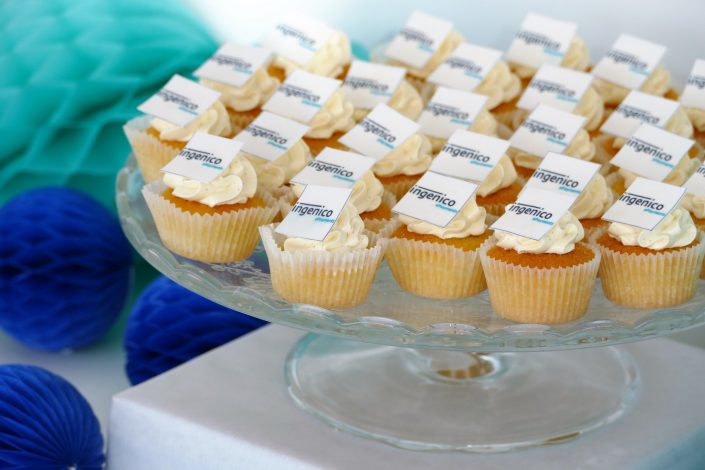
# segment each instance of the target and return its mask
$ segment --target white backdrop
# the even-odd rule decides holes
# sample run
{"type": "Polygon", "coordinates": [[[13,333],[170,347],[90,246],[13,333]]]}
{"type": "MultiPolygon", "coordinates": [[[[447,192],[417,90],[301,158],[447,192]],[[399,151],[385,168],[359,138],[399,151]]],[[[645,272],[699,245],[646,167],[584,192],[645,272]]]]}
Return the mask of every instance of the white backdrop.
{"type": "Polygon", "coordinates": [[[663,61],[679,85],[685,82],[695,58],[705,58],[705,0],[597,0],[583,1],[535,0],[531,1],[511,0],[436,0],[432,1],[402,0],[187,0],[203,17],[219,38],[244,42],[257,42],[266,30],[272,27],[275,21],[292,11],[301,11],[315,16],[348,33],[352,41],[357,42],[369,49],[388,39],[403,23],[412,10],[419,9],[452,21],[470,42],[506,50],[526,13],[532,11],[561,19],[576,21],[578,25],[578,34],[587,40],[593,62],[603,54],[620,33],[629,33],[666,45],[669,49],[663,61]]]}

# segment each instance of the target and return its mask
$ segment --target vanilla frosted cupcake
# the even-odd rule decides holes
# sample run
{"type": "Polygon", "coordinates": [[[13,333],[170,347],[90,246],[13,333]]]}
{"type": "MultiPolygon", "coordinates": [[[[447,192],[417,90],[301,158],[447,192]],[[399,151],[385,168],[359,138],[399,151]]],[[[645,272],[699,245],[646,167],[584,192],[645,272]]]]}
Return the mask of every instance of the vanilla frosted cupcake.
{"type": "Polygon", "coordinates": [[[226,109],[218,99],[219,94],[192,81],[175,75],[163,88],[144,103],[140,105],[139,109],[149,114],[159,113],[161,117],[153,116],[143,116],[130,120],[123,128],[137,160],[145,182],[151,182],[161,178],[160,170],[183,149],[187,142],[199,131],[218,136],[229,137],[233,134],[231,124],[226,109]]]}
{"type": "MultiPolygon", "coordinates": [[[[584,40],[580,36],[575,36],[571,41],[569,46],[563,58],[559,64],[562,67],[582,71],[588,70],[590,59],[589,50],[584,40]]],[[[509,62],[511,68],[514,73],[527,83],[536,72],[537,68],[511,62],[509,62]]]]}
{"type": "Polygon", "coordinates": [[[600,254],[596,249],[585,243],[579,243],[584,237],[584,231],[578,219],[567,211],[540,240],[534,240],[510,233],[497,230],[493,233],[495,241],[483,247],[479,252],[488,287],[490,300],[494,313],[513,321],[523,323],[554,324],[574,321],[584,315],[589,305],[600,261],[600,254]]]}
{"type": "Polygon", "coordinates": [[[516,170],[511,160],[508,155],[504,154],[485,180],[480,183],[476,192],[477,203],[489,213],[495,216],[500,216],[504,213],[506,206],[516,201],[521,188],[516,170]]]}
{"type": "MultiPolygon", "coordinates": [[[[423,109],[424,103],[418,91],[406,80],[402,80],[388,102],[389,106],[410,119],[415,120],[419,115],[423,109]]],[[[360,121],[369,114],[370,109],[360,108],[355,108],[353,116],[356,122],[360,121]]]]}
{"type": "MultiPolygon", "coordinates": [[[[669,90],[671,86],[671,76],[669,71],[662,65],[658,65],[645,81],[638,89],[638,90],[648,94],[659,96],[664,96],[669,90]]],[[[598,93],[602,96],[604,103],[608,106],[615,107],[624,100],[631,90],[601,78],[596,78],[594,82],[594,86],[598,93]]]]}
{"type": "Polygon", "coordinates": [[[311,152],[302,138],[275,160],[270,161],[249,155],[246,155],[247,160],[251,163],[256,172],[258,180],[259,188],[268,191],[274,191],[289,183],[292,177],[298,173],[303,168],[312,160],[311,152]]]}
{"type": "Polygon", "coordinates": [[[687,301],[694,296],[705,253],[705,240],[702,232],[698,232],[688,211],[682,208],[676,208],[664,218],[656,228],[651,231],[618,223],[611,223],[607,231],[596,237],[595,241],[602,253],[602,261],[600,272],[603,289],[607,298],[616,303],[630,307],[643,308],[656,308],[677,305],[687,301]]]}
{"type": "Polygon", "coordinates": [[[276,54],[269,70],[271,74],[283,82],[294,70],[302,70],[315,74],[333,78],[342,78],[348,65],[350,64],[352,55],[350,42],[348,36],[344,32],[333,29],[317,19],[303,15],[295,14],[278,23],[275,27],[263,40],[263,45],[273,50],[276,54]]]}
{"type": "Polygon", "coordinates": [[[407,192],[430,165],[432,158],[432,146],[428,139],[423,135],[415,133],[402,144],[390,152],[373,166],[373,172],[380,180],[386,189],[392,193],[397,199],[407,192]]]}
{"type": "MultiPolygon", "coordinates": [[[[474,118],[468,130],[482,134],[492,136],[496,135],[498,124],[493,115],[485,109],[482,109],[474,118]]],[[[447,141],[449,137],[437,137],[430,135],[425,135],[430,142],[432,147],[432,153],[435,154],[441,150],[447,141]]]]}
{"type": "MultiPolygon", "coordinates": [[[[562,153],[565,155],[587,161],[591,161],[595,156],[595,146],[591,141],[589,134],[586,130],[580,129],[575,136],[562,153]]],[[[540,165],[542,158],[522,150],[511,147],[507,152],[513,160],[520,178],[526,179],[530,177],[534,170],[540,165]]]]}
{"type": "MultiPolygon", "coordinates": [[[[677,186],[683,185],[686,181],[697,169],[701,163],[697,158],[691,158],[686,155],[679,162],[671,171],[662,182],[677,186]]],[[[612,190],[618,195],[623,193],[626,188],[632,184],[638,175],[626,169],[619,168],[614,175],[610,179],[612,190]]]]}
{"type": "Polygon", "coordinates": [[[365,301],[384,253],[384,241],[377,243],[371,242],[364,230],[364,224],[355,207],[349,201],[325,238],[321,241],[293,237],[289,238],[275,232],[276,225],[267,225],[260,228],[260,233],[269,262],[273,289],[288,302],[311,304],[330,309],[349,308],[365,301]]]}
{"type": "Polygon", "coordinates": [[[240,154],[235,157],[226,170],[212,181],[207,183],[165,172],[163,181],[155,181],[143,187],[142,192],[153,217],[161,240],[168,249],[181,256],[198,261],[220,263],[233,262],[249,257],[258,243],[258,226],[271,222],[278,212],[278,204],[267,194],[256,195],[257,179],[254,167],[240,154]]]}
{"type": "Polygon", "coordinates": [[[420,296],[438,299],[451,299],[472,296],[484,290],[486,286],[478,253],[479,248],[491,237],[485,222],[486,210],[478,206],[473,196],[445,227],[440,227],[427,222],[404,215],[399,215],[399,223],[388,242],[386,258],[394,277],[403,289],[420,296]]]}

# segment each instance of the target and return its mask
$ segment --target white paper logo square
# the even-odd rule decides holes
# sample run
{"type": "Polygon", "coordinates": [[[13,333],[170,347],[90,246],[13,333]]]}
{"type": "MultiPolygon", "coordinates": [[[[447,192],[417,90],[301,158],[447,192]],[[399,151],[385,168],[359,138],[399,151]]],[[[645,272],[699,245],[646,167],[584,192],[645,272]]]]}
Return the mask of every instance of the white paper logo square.
{"type": "Polygon", "coordinates": [[[510,138],[511,146],[535,156],[543,158],[548,152],[563,153],[583,126],[585,121],[584,117],[550,107],[542,104],[533,111],[510,138]]]}
{"type": "Polygon", "coordinates": [[[657,181],[663,181],[679,163],[694,143],[693,141],[653,126],[642,124],[609,163],[642,176],[657,181]]]}
{"type": "Polygon", "coordinates": [[[618,107],[608,118],[602,126],[600,131],[624,138],[630,137],[642,124],[648,124],[662,128],[665,126],[678,109],[679,103],[675,101],[636,91],[631,91],[618,107]]]}
{"type": "Polygon", "coordinates": [[[263,106],[264,110],[308,124],[321,109],[332,95],[341,85],[341,81],[335,79],[313,74],[300,70],[295,70],[263,106]]]}
{"type": "Polygon", "coordinates": [[[404,68],[356,60],[351,65],[343,85],[346,96],[356,109],[372,109],[378,104],[388,102],[396,91],[407,72],[404,68]]]}
{"type": "Polygon", "coordinates": [[[323,241],[331,230],[352,193],[352,189],[326,186],[307,185],[291,211],[276,228],[274,232],[282,234],[290,238],[301,238],[318,241],[323,241]]]}
{"type": "Polygon", "coordinates": [[[295,14],[280,22],[263,38],[263,46],[301,66],[307,65],[314,55],[328,40],[334,31],[329,26],[317,19],[301,14],[295,14]]]}
{"type": "Polygon", "coordinates": [[[415,68],[422,68],[436,52],[441,44],[452,30],[452,23],[419,11],[414,11],[401,31],[399,31],[387,48],[386,55],[390,58],[411,66],[415,68]]]}
{"type": "Polygon", "coordinates": [[[419,125],[386,105],[380,103],[360,123],[339,139],[339,142],[364,155],[379,160],[383,158],[400,145],[419,130],[419,125]]]}
{"type": "Polygon", "coordinates": [[[296,175],[291,179],[291,183],[307,185],[311,184],[323,186],[329,186],[346,188],[350,188],[374,165],[375,160],[356,153],[344,151],[327,147],[313,160],[296,175]]]}
{"type": "Polygon", "coordinates": [[[308,130],[308,127],[295,121],[264,111],[260,115],[233,139],[243,144],[242,151],[254,157],[270,161],[276,160],[298,142],[308,130]]]}
{"type": "Polygon", "coordinates": [[[688,193],[692,194],[696,196],[705,197],[705,164],[702,164],[696,171],[686,182],[684,185],[688,193]]]}
{"type": "Polygon", "coordinates": [[[451,136],[440,152],[433,160],[429,169],[434,172],[480,183],[484,181],[506,152],[509,146],[508,141],[465,130],[457,130],[451,136]]]}
{"type": "Polygon", "coordinates": [[[210,182],[223,173],[240,151],[242,144],[231,139],[216,136],[201,132],[197,132],[187,143],[180,153],[161,169],[162,172],[169,173],[206,183],[210,182]]]}
{"type": "Polygon", "coordinates": [[[520,28],[511,44],[506,56],[509,61],[530,67],[537,68],[544,63],[557,64],[561,63],[575,35],[577,28],[575,23],[558,20],[533,13],[529,13],[525,18],[520,28]]]}
{"type": "Polygon", "coordinates": [[[545,104],[564,111],[573,112],[591,84],[593,77],[589,74],[549,64],[544,64],[539,69],[524,92],[517,104],[518,108],[531,111],[540,104],[545,104]]]}
{"type": "Polygon", "coordinates": [[[502,54],[500,50],[488,48],[467,43],[462,43],[450,54],[442,64],[438,66],[428,78],[428,82],[447,87],[469,91],[473,91],[485,78],[501,58],[502,54]]]}
{"type": "Polygon", "coordinates": [[[536,188],[551,191],[561,195],[566,195],[577,200],[600,169],[600,165],[598,164],[555,153],[549,153],[541,162],[540,166],[536,169],[527,182],[524,188],[536,188]]]}
{"type": "Polygon", "coordinates": [[[509,206],[504,214],[489,228],[510,233],[534,240],[539,240],[551,229],[570,208],[575,201],[573,197],[546,190],[533,187],[528,187],[521,192],[517,201],[509,206]]]}
{"type": "Polygon", "coordinates": [[[651,231],[678,205],[686,190],[685,188],[655,181],[640,177],[637,177],[634,181],[602,217],[603,220],[620,223],[651,231]]]}
{"type": "Polygon", "coordinates": [[[681,104],[686,107],[701,109],[701,110],[705,109],[705,60],[699,59],[695,61],[695,62],[680,100],[681,104]]]}
{"type": "Polygon", "coordinates": [[[157,93],[138,106],[138,110],[144,113],[166,121],[183,128],[201,114],[218,100],[220,93],[179,75],[174,75],[157,93]]]}
{"type": "Polygon", "coordinates": [[[466,181],[427,171],[417,182],[400,200],[393,208],[393,212],[411,217],[441,227],[446,227],[462,209],[474,194],[477,188],[476,184],[466,181]]]}
{"type": "Polygon", "coordinates": [[[214,55],[212,56],[194,72],[194,76],[218,82],[235,87],[243,87],[256,72],[267,65],[271,56],[270,52],[261,48],[231,43],[226,43],[218,49],[214,55]]]}
{"type": "Polygon", "coordinates": [[[637,89],[646,81],[665,54],[667,49],[663,46],[626,34],[621,34],[610,50],[597,64],[592,71],[593,75],[607,81],[629,89],[637,89]]]}
{"type": "Polygon", "coordinates": [[[435,93],[418,119],[422,133],[435,137],[446,139],[456,130],[470,128],[475,119],[487,102],[487,96],[445,87],[438,87],[435,93]]]}

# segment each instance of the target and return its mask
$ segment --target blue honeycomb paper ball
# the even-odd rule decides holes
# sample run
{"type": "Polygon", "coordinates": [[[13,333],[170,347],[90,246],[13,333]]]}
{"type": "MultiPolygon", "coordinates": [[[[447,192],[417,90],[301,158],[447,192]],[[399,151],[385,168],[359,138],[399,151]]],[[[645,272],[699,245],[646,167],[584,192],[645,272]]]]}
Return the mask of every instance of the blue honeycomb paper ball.
{"type": "Polygon", "coordinates": [[[101,470],[104,464],[103,443],[99,422],[85,398],[68,381],[44,369],[28,365],[2,365],[0,369],[0,468],[19,470],[101,470]]]}
{"type": "Polygon", "coordinates": [[[143,292],[134,306],[129,319],[125,335],[125,347],[127,354],[126,371],[131,384],[138,384],[258,328],[268,322],[228,309],[180,286],[169,279],[162,276],[151,283],[143,292]]]}
{"type": "Polygon", "coordinates": [[[0,232],[2,239],[0,246],[0,327],[20,342],[34,348],[52,351],[84,347],[101,338],[111,326],[125,304],[130,283],[131,250],[118,222],[110,212],[89,196],[68,188],[43,188],[30,191],[15,197],[0,208],[0,232]]]}

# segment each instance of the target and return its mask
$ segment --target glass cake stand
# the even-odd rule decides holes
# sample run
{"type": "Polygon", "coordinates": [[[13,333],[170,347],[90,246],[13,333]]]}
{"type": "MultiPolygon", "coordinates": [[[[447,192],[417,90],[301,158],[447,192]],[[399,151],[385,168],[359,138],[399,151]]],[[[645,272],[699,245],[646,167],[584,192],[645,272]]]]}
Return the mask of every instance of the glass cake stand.
{"type": "Polygon", "coordinates": [[[140,191],[144,183],[132,155],[117,177],[117,203],[122,227],[135,249],[154,267],[183,286],[226,307],[273,322],[311,332],[294,347],[287,360],[285,371],[289,391],[297,405],[337,428],[404,448],[419,450],[455,450],[473,452],[495,452],[566,441],[611,422],[623,415],[637,399],[639,386],[638,371],[627,352],[608,346],[657,337],[705,323],[705,282],[701,281],[696,298],[678,307],[662,309],[635,309],[620,307],[606,300],[598,281],[588,313],[577,322],[553,326],[512,323],[493,314],[486,293],[455,301],[428,300],[401,291],[383,262],[366,303],[352,309],[332,311],[311,305],[289,304],[272,291],[266,255],[260,246],[247,261],[224,264],[200,263],[176,256],[164,247],[140,191]]]}

